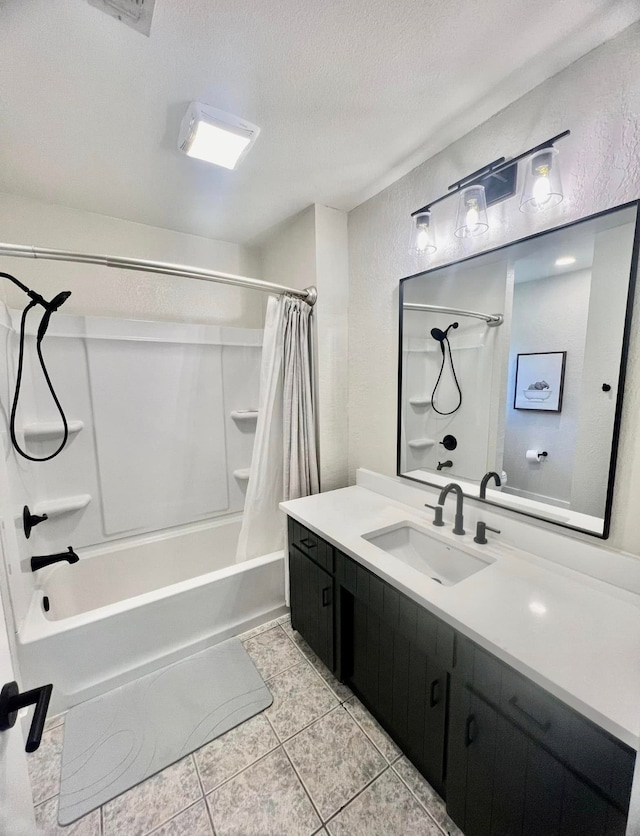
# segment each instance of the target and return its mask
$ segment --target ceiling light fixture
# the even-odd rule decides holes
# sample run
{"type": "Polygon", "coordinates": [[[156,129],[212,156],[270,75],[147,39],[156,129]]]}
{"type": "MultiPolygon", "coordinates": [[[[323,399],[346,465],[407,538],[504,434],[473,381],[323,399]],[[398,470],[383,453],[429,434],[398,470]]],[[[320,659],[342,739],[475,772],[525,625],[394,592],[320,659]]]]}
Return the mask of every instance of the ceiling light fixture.
{"type": "Polygon", "coordinates": [[[555,266],[559,267],[570,266],[576,262],[576,257],[572,256],[565,256],[563,257],[559,257],[555,262],[555,266]]]}
{"type": "Polygon", "coordinates": [[[497,159],[449,186],[449,191],[412,213],[412,231],[410,252],[420,255],[432,253],[437,250],[431,208],[455,194],[460,197],[454,234],[461,238],[476,237],[488,231],[487,207],[516,195],[518,163],[525,159],[529,160],[520,206],[522,212],[539,212],[556,206],[563,198],[557,149],[553,145],[571,133],[567,130],[509,160],[503,157],[497,159]]]}
{"type": "Polygon", "coordinates": [[[179,149],[189,156],[228,169],[234,169],[244,157],[259,135],[260,128],[238,117],[201,103],[191,102],[181,123],[178,144],[179,149]]]}

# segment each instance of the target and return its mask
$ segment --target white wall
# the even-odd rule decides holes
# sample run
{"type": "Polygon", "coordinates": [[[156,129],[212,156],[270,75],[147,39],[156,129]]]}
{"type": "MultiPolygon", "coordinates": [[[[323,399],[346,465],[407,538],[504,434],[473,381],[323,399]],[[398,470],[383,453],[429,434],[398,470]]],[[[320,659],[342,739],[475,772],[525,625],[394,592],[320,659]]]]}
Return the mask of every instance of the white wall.
{"type": "Polygon", "coordinates": [[[314,310],[318,440],[321,488],[328,491],[347,484],[347,387],[348,265],[347,217],[344,212],[315,204],[262,236],[258,250],[261,278],[301,289],[315,285],[318,290],[318,301],[314,310]]]}
{"type": "MultiPolygon", "coordinates": [[[[0,270],[14,274],[23,282],[46,296],[70,289],[73,295],[65,304],[64,313],[175,321],[193,321],[254,328],[263,326],[263,294],[226,285],[97,266],[5,257],[0,259],[0,270]]],[[[72,250],[185,264],[231,273],[254,276],[257,266],[248,248],[237,245],[39,202],[6,194],[0,194],[0,242],[72,250]]],[[[12,307],[24,307],[26,296],[3,280],[0,297],[12,307]]]]}
{"type": "MultiPolygon", "coordinates": [[[[591,278],[591,270],[582,270],[515,284],[511,332],[507,411],[503,466],[507,473],[509,487],[521,490],[530,498],[540,500],[561,500],[577,511],[602,517],[604,506],[586,508],[573,504],[571,494],[574,457],[581,402],[582,378],[591,278]],[[513,403],[517,354],[550,351],[567,351],[561,412],[547,412],[516,410],[513,403]],[[545,450],[550,455],[537,464],[526,461],[524,455],[528,449],[545,450]]],[[[600,443],[609,444],[609,439],[600,435],[600,443]]]]}
{"type": "MultiPolygon", "coordinates": [[[[518,212],[517,197],[490,208],[491,231],[477,241],[457,240],[451,232],[455,200],[439,205],[436,219],[441,247],[428,264],[435,266],[608,208],[639,197],[640,163],[637,150],[640,140],[640,24],[636,24],[543,84],[349,214],[350,301],[349,310],[349,467],[352,480],[357,467],[366,467],[387,474],[395,474],[398,279],[426,268],[426,261],[408,254],[409,213],[446,191],[448,184],[500,155],[514,155],[569,127],[573,134],[560,144],[566,200],[555,210],[535,216],[518,212]]],[[[612,524],[611,545],[640,554],[640,516],[636,511],[640,497],[640,438],[636,440],[637,415],[640,408],[640,336],[636,327],[632,335],[612,524]]],[[[640,294],[637,294],[636,315],[640,319],[640,294]]]]}

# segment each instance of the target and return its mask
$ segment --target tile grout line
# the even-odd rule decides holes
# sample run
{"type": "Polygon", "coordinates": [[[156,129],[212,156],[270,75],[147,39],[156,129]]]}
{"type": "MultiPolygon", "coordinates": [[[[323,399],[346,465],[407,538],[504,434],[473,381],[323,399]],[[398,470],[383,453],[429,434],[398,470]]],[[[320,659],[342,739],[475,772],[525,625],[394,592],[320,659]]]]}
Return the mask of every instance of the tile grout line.
{"type": "Polygon", "coordinates": [[[322,830],[324,826],[324,820],[312,796],[285,747],[282,745],[282,749],[285,755],[285,756],[302,788],[320,822],[320,827],[312,831],[312,834],[316,834],[322,830]]]}
{"type": "Polygon", "coordinates": [[[206,794],[204,788],[197,761],[195,757],[195,751],[189,755],[192,759],[202,795],[202,800],[204,804],[206,813],[210,823],[213,836],[216,836],[213,821],[207,800],[206,794]]]}
{"type": "MultiPolygon", "coordinates": [[[[342,705],[349,715],[378,752],[382,756],[386,763],[390,766],[402,757],[403,753],[400,749],[400,754],[396,755],[393,760],[389,760],[379,746],[375,742],[371,736],[364,727],[358,720],[349,710],[347,706],[347,700],[342,705]]],[[[370,715],[374,723],[378,722],[370,715]]],[[[383,729],[379,727],[382,733],[386,734],[383,729]]]]}
{"type": "Polygon", "coordinates": [[[404,786],[408,789],[411,794],[434,822],[439,829],[446,836],[450,836],[436,819],[432,812],[423,801],[422,801],[403,777],[394,767],[401,758],[399,758],[390,766],[394,773],[399,779],[404,786]]]}
{"type": "Polygon", "coordinates": [[[263,760],[270,755],[274,753],[277,749],[282,748],[282,744],[278,739],[276,734],[276,745],[272,748],[258,757],[253,761],[227,778],[226,778],[210,790],[204,793],[205,800],[215,792],[243,773],[263,760]]]}
{"type": "Polygon", "coordinates": [[[385,761],[385,767],[376,775],[371,779],[351,798],[329,817],[324,824],[325,827],[360,796],[391,768],[389,763],[385,761]]]}

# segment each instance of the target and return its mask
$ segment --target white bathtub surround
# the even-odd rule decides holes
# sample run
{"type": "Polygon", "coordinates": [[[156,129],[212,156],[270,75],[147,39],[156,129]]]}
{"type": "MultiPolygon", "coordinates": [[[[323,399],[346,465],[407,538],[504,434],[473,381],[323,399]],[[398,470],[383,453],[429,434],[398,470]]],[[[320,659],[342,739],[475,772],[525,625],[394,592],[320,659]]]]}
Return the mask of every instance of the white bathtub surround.
{"type": "Polygon", "coordinates": [[[255,442],[252,456],[243,521],[237,552],[242,560],[282,548],[284,537],[284,520],[278,506],[281,500],[316,493],[319,489],[317,453],[315,443],[315,424],[312,394],[312,374],[309,338],[310,305],[299,300],[284,296],[268,298],[260,378],[260,394],[255,442]]]}
{"type": "Polygon", "coordinates": [[[274,699],[241,642],[234,638],[72,708],[66,715],[58,816],[61,825],[69,824],[269,707],[274,699]]]}
{"type": "MultiPolygon", "coordinates": [[[[445,508],[445,528],[432,527],[432,511],[424,508],[425,500],[433,504],[435,492],[405,487],[400,481],[366,473],[358,473],[362,485],[282,504],[286,512],[464,634],[633,748],[640,744],[640,715],[637,698],[640,688],[640,566],[621,557],[610,575],[618,587],[540,557],[556,553],[559,561],[568,541],[574,543],[574,555],[593,565],[596,557],[587,545],[563,536],[541,531],[492,508],[486,511],[477,503],[466,502],[464,537],[452,534],[453,499],[445,508]],[[405,564],[362,538],[366,534],[403,521],[417,525],[438,541],[454,547],[460,546],[494,562],[454,586],[440,586],[424,573],[405,564]],[[504,533],[488,535],[490,542],[482,547],[473,543],[475,523],[479,518],[504,533]],[[627,583],[620,584],[625,572],[627,583]]],[[[601,567],[616,563],[616,555],[596,548],[601,567]]]]}
{"type": "Polygon", "coordinates": [[[184,658],[286,612],[283,589],[284,563],[282,551],[243,562],[235,562],[240,519],[236,518],[186,526],[176,532],[140,537],[119,544],[80,550],[80,561],[72,566],[60,563],[41,571],[40,586],[34,591],[26,619],[18,632],[18,651],[24,688],[36,686],[47,680],[55,683],[50,712],[55,713],[184,658]],[[46,614],[43,608],[44,595],[49,598],[50,610],[46,614]]]}

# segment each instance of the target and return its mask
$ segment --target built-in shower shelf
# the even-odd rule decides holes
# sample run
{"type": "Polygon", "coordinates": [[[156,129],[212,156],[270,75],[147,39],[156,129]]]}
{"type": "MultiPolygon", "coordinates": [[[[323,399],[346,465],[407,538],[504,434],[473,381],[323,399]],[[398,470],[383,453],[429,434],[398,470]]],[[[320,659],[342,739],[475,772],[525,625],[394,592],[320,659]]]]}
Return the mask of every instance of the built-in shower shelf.
{"type": "Polygon", "coordinates": [[[425,407],[431,404],[431,396],[421,396],[419,397],[414,397],[409,399],[410,405],[417,407],[425,407]]]}
{"type": "Polygon", "coordinates": [[[237,480],[242,481],[248,481],[250,474],[250,468],[244,468],[238,469],[233,471],[233,475],[237,480]]]}
{"type": "Polygon", "coordinates": [[[51,500],[40,501],[34,505],[33,514],[40,515],[46,514],[49,518],[75,511],[80,510],[88,505],[92,498],[90,494],[83,494],[51,500]]]}
{"type": "Polygon", "coordinates": [[[425,438],[421,438],[408,441],[408,446],[413,449],[425,449],[434,446],[437,442],[433,439],[425,438]]]}
{"type": "MultiPolygon", "coordinates": [[[[23,431],[26,440],[44,440],[56,438],[60,438],[63,434],[63,424],[59,421],[53,422],[42,422],[26,424],[23,431]]],[[[70,435],[80,432],[84,427],[84,422],[80,420],[68,421],[68,431],[70,435]]]]}
{"type": "Polygon", "coordinates": [[[232,418],[236,421],[241,422],[256,421],[258,416],[258,410],[234,410],[230,413],[232,418]]]}

